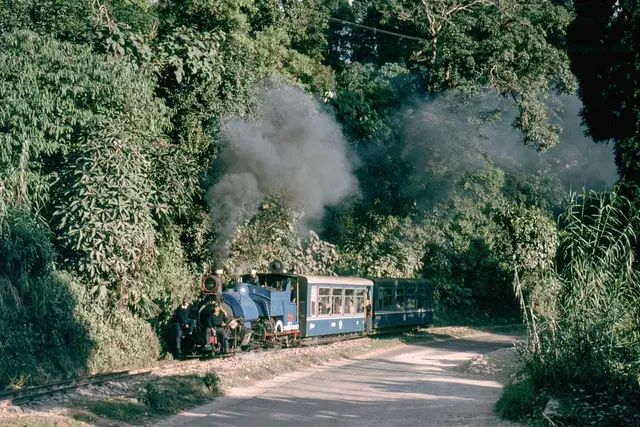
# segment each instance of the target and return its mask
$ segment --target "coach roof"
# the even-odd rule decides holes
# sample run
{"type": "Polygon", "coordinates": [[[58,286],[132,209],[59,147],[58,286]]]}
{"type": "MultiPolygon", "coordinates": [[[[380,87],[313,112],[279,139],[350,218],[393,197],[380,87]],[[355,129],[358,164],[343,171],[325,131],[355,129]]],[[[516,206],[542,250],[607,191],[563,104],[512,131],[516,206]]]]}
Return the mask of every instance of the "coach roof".
{"type": "Polygon", "coordinates": [[[362,285],[371,286],[373,285],[373,281],[366,279],[355,277],[328,276],[327,276],[300,275],[305,278],[308,284],[322,284],[345,285],[362,285]]]}

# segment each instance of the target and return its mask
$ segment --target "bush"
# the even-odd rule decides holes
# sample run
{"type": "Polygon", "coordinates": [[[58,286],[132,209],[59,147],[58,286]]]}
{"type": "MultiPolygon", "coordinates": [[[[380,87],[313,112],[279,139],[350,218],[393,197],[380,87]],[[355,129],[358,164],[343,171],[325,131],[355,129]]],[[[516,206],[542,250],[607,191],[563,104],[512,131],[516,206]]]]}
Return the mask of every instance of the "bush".
{"type": "Polygon", "coordinates": [[[157,386],[153,383],[148,383],[145,387],[143,392],[140,395],[139,400],[155,412],[158,413],[168,413],[172,405],[171,398],[171,393],[159,390],[157,386]]]}
{"type": "Polygon", "coordinates": [[[10,207],[0,222],[0,389],[6,388],[11,382],[15,386],[24,386],[36,380],[40,382],[48,379],[74,375],[86,371],[86,365],[93,343],[84,327],[75,317],[77,303],[73,293],[70,275],[52,270],[52,264],[55,254],[49,240],[50,235],[42,222],[32,215],[18,208],[10,207]]]}
{"type": "Polygon", "coordinates": [[[77,285],[76,290],[81,296],[77,311],[77,317],[82,321],[95,344],[87,361],[87,367],[92,372],[101,372],[107,370],[148,366],[159,358],[161,346],[158,337],[150,324],[142,318],[134,316],[126,306],[117,306],[113,307],[93,301],[88,297],[86,292],[77,285]]]}
{"type": "Polygon", "coordinates": [[[518,378],[507,385],[496,405],[495,409],[497,414],[502,417],[510,420],[517,421],[523,420],[533,416],[536,409],[544,408],[548,397],[544,394],[540,394],[536,395],[536,391],[533,380],[529,377],[521,374],[518,378]]]}
{"type": "Polygon", "coordinates": [[[218,376],[214,371],[210,371],[205,374],[204,381],[205,386],[212,392],[219,392],[219,386],[220,386],[219,382],[220,380],[218,376]]]}

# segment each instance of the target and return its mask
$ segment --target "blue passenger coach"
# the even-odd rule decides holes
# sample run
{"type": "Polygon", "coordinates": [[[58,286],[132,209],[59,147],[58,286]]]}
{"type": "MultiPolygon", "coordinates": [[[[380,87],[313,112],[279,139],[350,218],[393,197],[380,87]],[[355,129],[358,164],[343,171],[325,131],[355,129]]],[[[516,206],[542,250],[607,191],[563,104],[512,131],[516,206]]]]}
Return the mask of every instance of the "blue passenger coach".
{"type": "Polygon", "coordinates": [[[313,337],[344,334],[361,333],[365,331],[365,299],[371,297],[373,282],[367,279],[351,277],[312,276],[299,276],[299,318],[302,337],[313,337]]]}
{"type": "Polygon", "coordinates": [[[415,329],[433,322],[434,303],[433,299],[434,289],[430,281],[422,279],[407,279],[375,278],[371,280],[375,283],[373,301],[374,308],[373,319],[373,329],[379,332],[393,330],[400,330],[415,329]]]}
{"type": "MultiPolygon", "coordinates": [[[[361,334],[366,332],[366,301],[370,300],[372,312],[368,333],[381,333],[416,329],[432,323],[434,304],[433,298],[434,288],[429,280],[417,279],[366,278],[288,274],[284,273],[272,273],[259,276],[260,287],[243,285],[249,289],[249,295],[256,305],[261,318],[271,319],[277,336],[292,335],[294,340],[317,337],[353,334],[361,334]]],[[[269,337],[271,333],[265,333],[262,338],[269,337]]]]}

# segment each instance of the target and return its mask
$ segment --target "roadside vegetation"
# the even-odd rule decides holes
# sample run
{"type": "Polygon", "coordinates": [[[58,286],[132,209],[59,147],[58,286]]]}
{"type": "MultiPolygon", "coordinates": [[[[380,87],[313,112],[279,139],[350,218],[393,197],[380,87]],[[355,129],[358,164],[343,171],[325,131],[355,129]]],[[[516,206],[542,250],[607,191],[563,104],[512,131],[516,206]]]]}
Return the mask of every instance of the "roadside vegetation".
{"type": "Polygon", "coordinates": [[[638,269],[637,265],[638,151],[637,45],[637,5],[633,2],[553,1],[273,0],[50,0],[0,0],[0,256],[0,390],[23,387],[80,374],[147,365],[170,355],[171,314],[183,296],[196,297],[200,277],[222,264],[229,276],[253,267],[263,271],[274,258],[297,272],[428,278],[435,284],[440,323],[501,324],[524,318],[528,331],[524,370],[505,395],[499,411],[511,417],[537,416],[548,395],[561,398],[567,415],[555,421],[585,423],[604,418],[624,426],[638,407],[638,269]],[[334,141],[343,158],[323,164],[312,149],[300,176],[294,161],[274,160],[260,144],[275,135],[277,140],[334,141]],[[519,414],[512,411],[525,392],[536,394],[519,414]],[[334,175],[355,184],[339,191],[334,175]],[[595,48],[603,44],[619,48],[610,55],[595,48]],[[236,156],[237,141],[245,141],[246,155],[236,156]],[[258,164],[252,178],[244,166],[258,164]],[[585,186],[583,196],[569,193],[585,186]]]}
{"type": "Polygon", "coordinates": [[[640,424],[640,277],[638,267],[639,229],[637,157],[631,161],[628,149],[638,150],[638,126],[637,99],[627,105],[619,96],[623,93],[637,92],[637,82],[623,78],[625,69],[637,66],[637,44],[616,57],[602,52],[619,45],[627,34],[638,33],[638,4],[618,3],[575,2],[576,17],[568,30],[567,38],[570,47],[580,45],[580,49],[570,49],[572,65],[580,84],[580,95],[585,104],[583,116],[589,132],[597,141],[615,141],[618,166],[622,179],[612,191],[604,193],[587,192],[572,195],[558,220],[559,230],[556,255],[546,263],[523,268],[515,275],[516,290],[528,330],[528,343],[523,349],[523,370],[506,389],[496,408],[499,414],[514,420],[527,420],[533,424],[562,426],[585,425],[626,426],[640,424]]]}
{"type": "Polygon", "coordinates": [[[528,329],[528,343],[523,349],[524,369],[506,390],[497,406],[498,413],[510,419],[527,419],[544,423],[550,420],[558,425],[637,425],[640,421],[640,390],[638,386],[640,375],[640,354],[638,322],[640,318],[640,291],[638,272],[634,264],[634,254],[640,218],[627,199],[614,192],[605,195],[592,193],[573,197],[567,210],[560,218],[562,228],[557,257],[552,265],[525,276],[517,284],[528,329]],[[552,397],[561,407],[552,414],[541,415],[552,397]]]}

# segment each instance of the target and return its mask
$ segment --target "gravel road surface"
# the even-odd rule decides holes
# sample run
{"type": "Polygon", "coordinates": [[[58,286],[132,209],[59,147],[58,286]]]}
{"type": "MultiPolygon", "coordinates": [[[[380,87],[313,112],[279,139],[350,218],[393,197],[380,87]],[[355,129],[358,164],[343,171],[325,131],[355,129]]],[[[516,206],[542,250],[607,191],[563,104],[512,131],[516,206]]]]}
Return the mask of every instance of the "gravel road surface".
{"type": "Polygon", "coordinates": [[[481,355],[512,346],[519,337],[490,334],[484,334],[478,336],[405,346],[399,349],[334,363],[315,371],[311,369],[283,375],[273,380],[262,382],[253,387],[232,389],[228,394],[207,405],[177,415],[158,423],[156,427],[183,426],[226,426],[353,426],[392,427],[415,426],[513,426],[493,416],[493,406],[499,397],[503,384],[494,376],[475,372],[469,368],[471,360],[481,355]]]}

